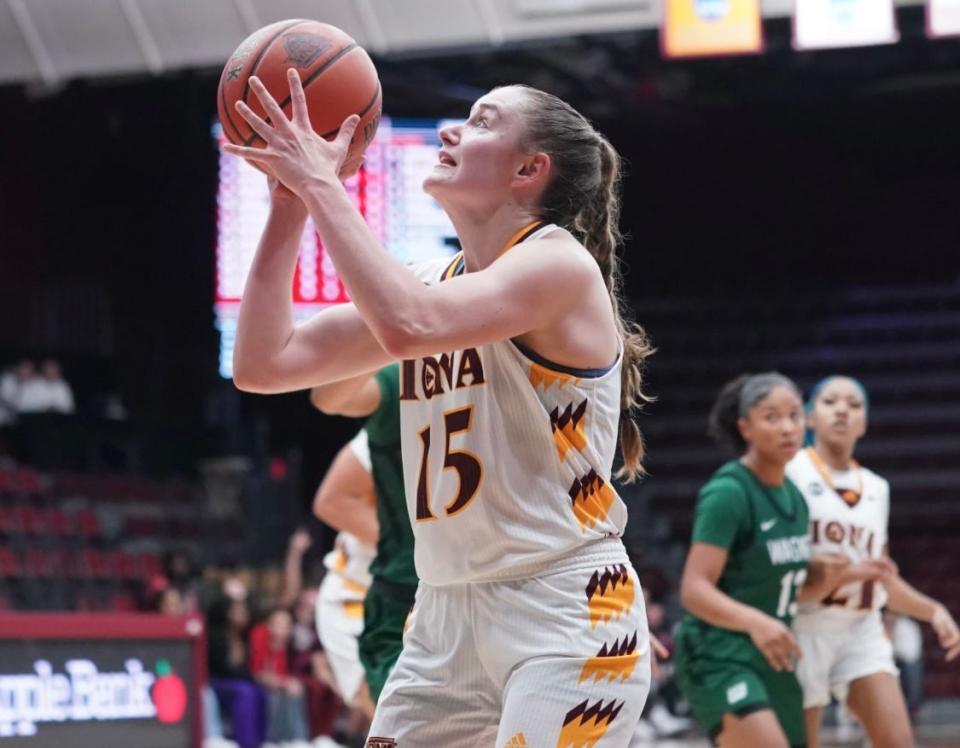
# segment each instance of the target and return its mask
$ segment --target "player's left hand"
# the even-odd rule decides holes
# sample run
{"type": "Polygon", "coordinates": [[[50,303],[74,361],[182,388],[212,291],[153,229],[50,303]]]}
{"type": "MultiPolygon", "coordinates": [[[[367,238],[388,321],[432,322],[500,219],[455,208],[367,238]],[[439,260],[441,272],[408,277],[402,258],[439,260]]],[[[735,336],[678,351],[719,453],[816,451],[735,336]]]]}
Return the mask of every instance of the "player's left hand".
{"type": "Polygon", "coordinates": [[[269,122],[258,115],[242,100],[236,102],[237,111],[257,134],[267,143],[265,148],[253,148],[226,143],[223,147],[225,151],[253,162],[278,179],[287,187],[302,198],[309,185],[315,181],[344,179],[356,170],[356,165],[348,165],[345,173],[344,168],[349,146],[360,120],[360,116],[352,115],[343,122],[336,137],[329,142],[314,132],[310,123],[306,101],[298,73],[291,68],[287,75],[291,97],[291,118],[287,116],[259,78],[252,76],[249,80],[250,87],[265,109],[269,122]]]}
{"type": "Polygon", "coordinates": [[[950,613],[942,604],[937,604],[934,609],[934,613],[930,620],[930,624],[936,633],[940,644],[946,651],[945,657],[946,661],[951,661],[960,655],[960,629],[950,613]]]}

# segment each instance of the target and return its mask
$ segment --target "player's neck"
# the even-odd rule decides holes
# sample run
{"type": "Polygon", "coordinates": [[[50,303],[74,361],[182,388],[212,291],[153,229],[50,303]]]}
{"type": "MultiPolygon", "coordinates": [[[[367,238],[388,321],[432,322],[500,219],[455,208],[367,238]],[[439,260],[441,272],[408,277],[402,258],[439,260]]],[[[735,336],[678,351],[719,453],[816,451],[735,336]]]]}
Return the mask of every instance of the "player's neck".
{"type": "Polygon", "coordinates": [[[751,449],[741,459],[741,463],[751,471],[763,485],[774,487],[779,487],[785,482],[785,465],[780,462],[775,462],[765,459],[756,452],[751,449]]]}
{"type": "Polygon", "coordinates": [[[821,440],[815,440],[814,449],[818,456],[826,466],[838,471],[844,471],[850,469],[853,465],[853,448],[844,445],[832,444],[827,443],[821,440]]]}
{"type": "Polygon", "coordinates": [[[535,216],[513,204],[505,204],[491,211],[480,213],[467,213],[450,216],[463,249],[467,272],[473,272],[486,268],[498,258],[509,241],[522,229],[537,220],[535,216]]]}

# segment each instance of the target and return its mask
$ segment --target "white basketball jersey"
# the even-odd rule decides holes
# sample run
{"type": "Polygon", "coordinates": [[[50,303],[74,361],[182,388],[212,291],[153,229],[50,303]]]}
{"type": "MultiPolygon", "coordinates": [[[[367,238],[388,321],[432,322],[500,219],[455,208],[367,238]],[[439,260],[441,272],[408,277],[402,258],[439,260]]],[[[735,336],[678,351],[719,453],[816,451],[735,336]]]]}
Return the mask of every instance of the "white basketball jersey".
{"type": "MultiPolygon", "coordinates": [[[[339,577],[342,583],[331,587],[335,592],[331,593],[338,601],[355,600],[363,600],[372,581],[369,571],[369,567],[376,554],[375,546],[365,543],[350,532],[340,531],[335,540],[334,547],[324,558],[324,565],[329,572],[339,577]]],[[[362,428],[349,444],[351,452],[368,472],[372,469],[367,434],[362,428]]]]}
{"type": "MultiPolygon", "coordinates": [[[[620,415],[620,357],[605,370],[571,370],[548,362],[508,340],[476,348],[445,352],[401,363],[400,397],[405,490],[415,537],[415,559],[418,576],[429,585],[524,577],[596,540],[621,535],[626,523],[626,508],[610,483],[620,415]]],[[[463,272],[462,254],[452,259],[415,268],[417,275],[430,285],[463,272]]],[[[534,224],[516,235],[510,244],[534,240],[556,230],[556,226],[534,224]]]]}
{"type": "Polygon", "coordinates": [[[354,600],[363,600],[372,581],[369,571],[369,566],[376,554],[376,549],[360,540],[353,533],[341,532],[336,537],[334,547],[324,558],[324,564],[329,574],[335,575],[343,582],[336,586],[337,592],[335,596],[339,601],[354,600]]]}
{"type": "MultiPolygon", "coordinates": [[[[855,463],[847,473],[838,473],[823,465],[812,448],[799,451],[787,467],[787,475],[801,491],[809,507],[812,553],[843,553],[853,563],[881,557],[888,542],[889,486],[886,480],[855,463]]],[[[808,628],[842,628],[850,625],[851,617],[878,610],[884,605],[887,596],[882,584],[875,582],[849,584],[833,592],[825,601],[801,603],[794,625],[800,630],[808,628]]]]}

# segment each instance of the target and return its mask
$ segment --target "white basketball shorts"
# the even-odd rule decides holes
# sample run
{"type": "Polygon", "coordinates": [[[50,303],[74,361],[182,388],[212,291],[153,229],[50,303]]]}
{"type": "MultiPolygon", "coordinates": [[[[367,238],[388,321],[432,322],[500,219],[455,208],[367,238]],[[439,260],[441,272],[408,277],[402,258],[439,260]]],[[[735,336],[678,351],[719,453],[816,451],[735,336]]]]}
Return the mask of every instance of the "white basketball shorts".
{"type": "Polygon", "coordinates": [[[606,748],[627,748],[634,733],[650,686],[651,670],[648,632],[642,590],[619,539],[608,538],[532,577],[508,581],[481,582],[433,587],[421,583],[404,641],[404,648],[379,700],[367,748],[545,748],[593,745],[602,738],[606,748]]]}
{"type": "Polygon", "coordinates": [[[853,619],[851,627],[841,630],[829,629],[818,632],[815,625],[815,614],[809,616],[795,629],[802,655],[797,664],[796,673],[804,693],[804,709],[829,705],[831,693],[840,703],[845,703],[850,683],[860,678],[880,672],[885,672],[897,676],[899,671],[894,663],[892,645],[883,628],[879,612],[874,611],[853,619]]]}

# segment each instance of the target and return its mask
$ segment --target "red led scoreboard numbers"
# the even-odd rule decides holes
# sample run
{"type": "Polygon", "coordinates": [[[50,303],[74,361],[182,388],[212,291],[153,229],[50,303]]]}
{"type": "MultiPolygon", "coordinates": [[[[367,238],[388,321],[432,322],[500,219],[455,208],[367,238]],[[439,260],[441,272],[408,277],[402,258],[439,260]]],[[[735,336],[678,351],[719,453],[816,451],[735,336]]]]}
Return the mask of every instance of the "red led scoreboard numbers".
{"type": "Polygon", "coordinates": [[[140,614],[56,614],[0,613],[0,746],[12,748],[100,748],[141,746],[145,748],[200,748],[202,743],[202,712],[200,688],[206,681],[206,634],[202,618],[140,614]]]}
{"type": "MultiPolygon", "coordinates": [[[[346,183],[349,193],[375,235],[391,254],[408,265],[456,252],[454,228],[437,203],[422,191],[422,181],[437,162],[439,143],[438,131],[441,121],[394,120],[384,117],[359,173],[346,183]]],[[[225,377],[232,377],[232,356],[240,298],[269,208],[269,196],[265,176],[242,160],[221,152],[218,197],[215,306],[216,324],[220,332],[220,374],[225,377]]],[[[303,322],[325,306],[350,300],[310,221],[302,238],[292,291],[295,321],[303,322]]],[[[215,136],[222,141],[218,124],[214,129],[215,136]]]]}

